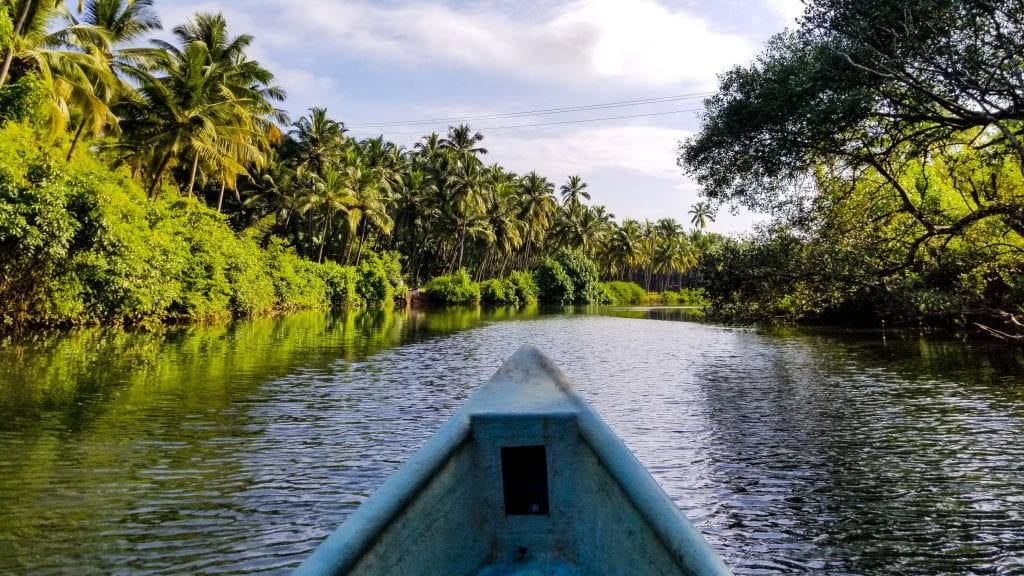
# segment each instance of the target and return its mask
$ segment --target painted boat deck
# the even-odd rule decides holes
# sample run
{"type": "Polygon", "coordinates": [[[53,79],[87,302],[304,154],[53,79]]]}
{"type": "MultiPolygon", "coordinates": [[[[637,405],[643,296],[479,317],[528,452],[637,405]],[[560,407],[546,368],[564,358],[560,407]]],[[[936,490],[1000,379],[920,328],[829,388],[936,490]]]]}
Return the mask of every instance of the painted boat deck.
{"type": "Polygon", "coordinates": [[[295,571],[296,576],[443,574],[459,576],[550,575],[727,575],[730,571],[618,437],[578,395],[554,363],[533,346],[522,346],[457,413],[295,571]]]}

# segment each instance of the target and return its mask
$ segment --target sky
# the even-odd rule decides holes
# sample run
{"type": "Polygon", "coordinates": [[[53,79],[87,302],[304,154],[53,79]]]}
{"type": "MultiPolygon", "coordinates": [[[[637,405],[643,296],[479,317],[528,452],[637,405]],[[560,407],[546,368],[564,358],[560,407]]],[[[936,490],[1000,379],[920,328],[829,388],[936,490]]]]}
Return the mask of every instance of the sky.
{"type": "MultiPolygon", "coordinates": [[[[295,121],[312,107],[324,107],[357,138],[378,136],[410,148],[424,135],[463,122],[484,135],[485,161],[524,175],[533,169],[559,186],[576,173],[586,182],[594,204],[602,204],[619,220],[673,218],[689,226],[688,209],[700,199],[698,187],[675,165],[679,142],[699,129],[700,100],[716,89],[718,73],[751,62],[769,37],[792,25],[802,10],[801,0],[217,0],[157,0],[154,6],[167,30],[199,11],[223,12],[232,35],[247,33],[256,37],[248,54],[273,73],[289,95],[283,106],[295,121]]],[[[736,235],[750,229],[759,216],[722,209],[708,230],[736,235]]]]}

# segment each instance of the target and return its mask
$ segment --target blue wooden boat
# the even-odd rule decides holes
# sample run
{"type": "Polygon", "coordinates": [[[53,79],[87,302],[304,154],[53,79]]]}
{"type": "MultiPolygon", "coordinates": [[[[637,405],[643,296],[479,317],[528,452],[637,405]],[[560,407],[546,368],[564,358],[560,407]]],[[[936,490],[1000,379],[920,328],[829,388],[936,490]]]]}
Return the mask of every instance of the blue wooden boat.
{"type": "Polygon", "coordinates": [[[524,346],[416,453],[305,560],[295,575],[457,575],[476,576],[531,575],[726,575],[730,571],[618,437],[578,395],[555,364],[534,347],[524,346]]]}

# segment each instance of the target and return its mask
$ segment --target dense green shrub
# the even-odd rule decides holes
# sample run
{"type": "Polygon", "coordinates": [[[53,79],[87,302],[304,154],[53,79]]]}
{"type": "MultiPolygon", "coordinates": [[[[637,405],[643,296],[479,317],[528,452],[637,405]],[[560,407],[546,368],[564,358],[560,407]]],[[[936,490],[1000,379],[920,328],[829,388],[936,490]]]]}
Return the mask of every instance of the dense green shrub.
{"type": "Polygon", "coordinates": [[[398,254],[366,255],[360,268],[315,263],[298,256],[282,239],[246,233],[235,235],[222,216],[199,201],[170,195],[152,201],[126,172],[109,170],[84,153],[66,163],[57,150],[44,145],[29,128],[14,122],[0,129],[0,255],[0,324],[7,326],[53,326],[83,324],[121,324],[152,325],[167,321],[202,321],[265,313],[276,310],[362,305],[361,289],[380,302],[390,302],[401,281],[398,254]],[[270,244],[265,250],[258,243],[263,238],[270,244]]]}
{"type": "Polygon", "coordinates": [[[599,274],[596,264],[579,251],[562,248],[555,253],[554,259],[559,262],[572,282],[574,298],[572,303],[581,304],[591,304],[602,303],[602,292],[599,286],[599,274]]]}
{"type": "Polygon", "coordinates": [[[709,304],[702,288],[682,288],[678,292],[666,290],[660,293],[659,297],[661,304],[702,307],[709,304]]]}
{"type": "Polygon", "coordinates": [[[379,255],[368,251],[363,257],[358,267],[359,279],[357,283],[357,289],[360,296],[369,304],[376,305],[392,306],[399,290],[405,288],[402,280],[400,256],[397,252],[386,252],[379,255]]]}
{"type": "Polygon", "coordinates": [[[520,305],[531,305],[537,303],[539,290],[533,275],[527,271],[513,271],[507,279],[513,290],[514,290],[516,303],[520,305]]]}
{"type": "Polygon", "coordinates": [[[707,306],[709,303],[704,291],[702,288],[683,288],[678,291],[677,304],[685,306],[695,306],[700,307],[707,306]]]}
{"type": "Polygon", "coordinates": [[[556,304],[589,304],[604,303],[607,299],[604,291],[600,285],[597,266],[579,251],[562,248],[552,256],[542,260],[536,271],[535,276],[541,302],[556,304]]]}
{"type": "Polygon", "coordinates": [[[323,307],[328,301],[328,290],[326,281],[316,273],[317,264],[301,258],[297,255],[292,247],[285,245],[284,241],[275,238],[268,248],[268,267],[275,286],[279,307],[283,309],[298,309],[323,307]]]}
{"type": "Polygon", "coordinates": [[[35,73],[29,73],[16,81],[0,86],[0,127],[9,122],[21,122],[32,118],[39,109],[47,93],[45,86],[35,73]]]}
{"type": "Polygon", "coordinates": [[[535,272],[535,281],[538,288],[540,302],[548,304],[571,304],[575,299],[573,282],[560,263],[551,257],[542,259],[535,272]]]}
{"type": "Polygon", "coordinates": [[[432,302],[444,304],[467,304],[479,302],[481,298],[480,285],[472,281],[465,269],[459,269],[455,274],[438,276],[428,281],[423,290],[425,297],[432,302]]]}
{"type": "Polygon", "coordinates": [[[518,303],[515,287],[510,281],[498,279],[489,279],[480,283],[480,295],[482,303],[492,305],[512,305],[518,303]]]}
{"type": "Polygon", "coordinates": [[[361,278],[359,271],[355,266],[343,266],[328,260],[317,267],[318,274],[324,281],[327,287],[329,300],[332,306],[340,308],[357,308],[363,306],[366,302],[358,291],[358,284],[361,278]]]}
{"type": "Polygon", "coordinates": [[[646,303],[648,298],[647,292],[640,286],[634,282],[612,281],[611,282],[603,283],[602,286],[612,299],[612,303],[619,304],[637,304],[646,303]]]}

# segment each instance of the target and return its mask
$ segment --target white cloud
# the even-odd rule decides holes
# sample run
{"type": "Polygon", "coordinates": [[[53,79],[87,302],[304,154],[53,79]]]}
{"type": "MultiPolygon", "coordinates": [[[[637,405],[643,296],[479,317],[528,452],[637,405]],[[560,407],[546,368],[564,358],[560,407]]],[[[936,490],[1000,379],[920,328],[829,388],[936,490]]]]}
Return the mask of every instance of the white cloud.
{"type": "Polygon", "coordinates": [[[803,0],[766,0],[771,9],[783,19],[786,25],[791,26],[797,18],[803,14],[804,6],[803,0]]]}
{"type": "Polygon", "coordinates": [[[680,172],[675,163],[678,142],[689,134],[685,131],[660,127],[638,126],[591,127],[554,131],[548,130],[522,135],[506,135],[496,132],[488,136],[488,143],[496,158],[510,169],[519,172],[536,170],[554,180],[564,179],[568,174],[585,174],[600,169],[614,169],[661,178],[670,181],[679,181],[680,172]]]}
{"type": "Polygon", "coordinates": [[[673,12],[650,0],[582,0],[571,5],[548,28],[558,37],[571,39],[573,45],[582,50],[589,62],[592,70],[601,76],[619,78],[642,83],[660,85],[686,81],[704,84],[713,79],[716,73],[749,57],[751,49],[747,42],[737,37],[711,31],[705,22],[682,11],[673,12]]]}
{"type": "Polygon", "coordinates": [[[547,82],[576,83],[610,79],[645,86],[657,86],[686,82],[701,88],[712,85],[716,72],[749,58],[753,48],[741,37],[712,31],[705,22],[683,11],[672,11],[652,0],[578,0],[530,17],[507,13],[490,6],[468,10],[435,3],[374,4],[363,0],[343,2],[296,2],[277,0],[275,23],[289,29],[315,53],[367,60],[466,67],[547,82]]]}

